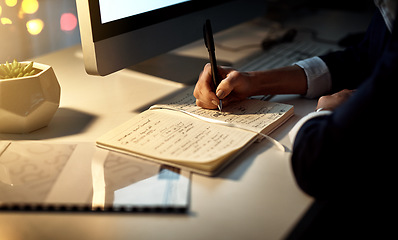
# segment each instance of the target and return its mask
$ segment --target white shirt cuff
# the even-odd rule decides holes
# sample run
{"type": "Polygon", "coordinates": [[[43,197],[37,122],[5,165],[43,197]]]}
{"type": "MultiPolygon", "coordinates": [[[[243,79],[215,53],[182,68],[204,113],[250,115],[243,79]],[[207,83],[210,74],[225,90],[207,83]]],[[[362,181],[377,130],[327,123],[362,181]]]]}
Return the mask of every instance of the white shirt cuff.
{"type": "Polygon", "coordinates": [[[332,114],[332,111],[328,111],[327,110],[323,111],[315,112],[310,113],[304,117],[300,119],[290,131],[289,134],[290,141],[292,142],[292,145],[294,145],[294,142],[297,134],[301,127],[308,121],[316,117],[329,115],[332,114]]]}
{"type": "Polygon", "coordinates": [[[313,57],[294,63],[302,68],[305,72],[307,77],[307,92],[305,97],[310,98],[315,98],[324,95],[330,91],[332,86],[330,73],[328,67],[322,59],[318,57],[313,57]]]}

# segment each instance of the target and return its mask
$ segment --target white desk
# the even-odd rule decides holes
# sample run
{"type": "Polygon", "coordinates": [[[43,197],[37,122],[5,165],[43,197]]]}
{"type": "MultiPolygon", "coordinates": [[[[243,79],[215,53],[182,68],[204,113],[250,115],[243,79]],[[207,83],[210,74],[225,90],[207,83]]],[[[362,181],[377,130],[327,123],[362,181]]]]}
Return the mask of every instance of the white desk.
{"type": "MultiPolygon", "coordinates": [[[[290,166],[290,152],[282,153],[266,141],[252,145],[218,176],[211,178],[195,174],[192,175],[191,204],[188,214],[159,214],[55,213],[0,212],[0,239],[184,239],[280,239],[285,236],[313,200],[301,192],[295,183],[290,166]]],[[[34,60],[53,66],[61,86],[62,92],[60,108],[49,126],[27,135],[0,134],[0,138],[11,140],[24,139],[81,142],[92,141],[110,129],[124,122],[157,101],[183,88],[181,84],[125,70],[106,77],[89,76],[85,73],[81,56],[80,47],[76,46],[40,57],[34,60]]],[[[307,100],[296,95],[276,96],[273,101],[293,104],[295,108],[295,116],[270,135],[291,149],[291,144],[287,134],[293,125],[303,116],[314,109],[317,100],[307,100]]],[[[195,74],[200,74],[200,67],[195,74]]],[[[222,56],[222,51],[217,52],[222,56]]]]}

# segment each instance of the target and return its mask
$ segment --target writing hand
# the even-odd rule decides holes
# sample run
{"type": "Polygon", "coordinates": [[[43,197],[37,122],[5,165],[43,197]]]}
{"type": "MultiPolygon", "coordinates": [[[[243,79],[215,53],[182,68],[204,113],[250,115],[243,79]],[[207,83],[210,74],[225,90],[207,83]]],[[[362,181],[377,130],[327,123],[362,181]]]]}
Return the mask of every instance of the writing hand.
{"type": "Polygon", "coordinates": [[[240,72],[228,67],[218,67],[218,71],[222,79],[223,79],[216,90],[215,88],[214,90],[212,81],[211,68],[210,64],[206,64],[202,72],[199,77],[198,81],[195,87],[194,94],[196,101],[197,106],[204,108],[212,109],[216,109],[220,98],[223,102],[223,106],[227,106],[229,103],[247,98],[247,97],[251,96],[251,91],[253,86],[251,86],[250,81],[249,73],[240,72]]]}

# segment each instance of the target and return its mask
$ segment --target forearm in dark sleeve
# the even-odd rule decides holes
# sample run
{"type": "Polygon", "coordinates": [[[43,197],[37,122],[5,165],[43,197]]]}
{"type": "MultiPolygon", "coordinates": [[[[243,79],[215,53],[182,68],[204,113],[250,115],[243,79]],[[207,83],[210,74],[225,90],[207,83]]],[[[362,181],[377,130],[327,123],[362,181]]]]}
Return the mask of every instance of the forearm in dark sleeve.
{"type": "Polygon", "coordinates": [[[387,169],[392,169],[391,154],[394,148],[394,141],[389,139],[398,131],[394,119],[391,104],[395,102],[393,98],[398,75],[398,54],[386,52],[371,76],[363,83],[349,100],[334,111],[331,115],[313,118],[305,123],[300,129],[294,142],[292,158],[292,167],[298,184],[307,193],[317,198],[331,198],[335,196],[363,194],[373,189],[375,191],[389,182],[381,180],[389,174],[383,174],[387,169]]]}

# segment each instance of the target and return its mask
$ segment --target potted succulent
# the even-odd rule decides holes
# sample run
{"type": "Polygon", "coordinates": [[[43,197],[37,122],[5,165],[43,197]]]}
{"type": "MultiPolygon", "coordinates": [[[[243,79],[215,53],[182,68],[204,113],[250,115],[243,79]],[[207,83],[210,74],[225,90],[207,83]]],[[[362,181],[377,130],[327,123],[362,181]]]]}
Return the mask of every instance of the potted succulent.
{"type": "Polygon", "coordinates": [[[46,65],[33,62],[18,62],[14,59],[13,63],[0,64],[0,133],[28,133],[48,125],[58,108],[60,99],[60,86],[53,70],[51,66],[46,65]]]}

